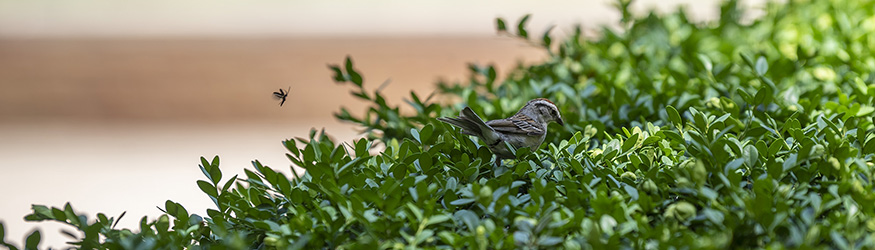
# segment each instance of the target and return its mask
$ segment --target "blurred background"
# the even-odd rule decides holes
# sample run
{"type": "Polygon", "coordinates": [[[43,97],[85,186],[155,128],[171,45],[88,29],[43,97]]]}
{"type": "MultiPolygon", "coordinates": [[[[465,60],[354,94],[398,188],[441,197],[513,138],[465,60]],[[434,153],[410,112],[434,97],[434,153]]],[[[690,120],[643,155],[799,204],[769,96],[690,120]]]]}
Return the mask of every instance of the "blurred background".
{"type": "MultiPolygon", "coordinates": [[[[42,228],[43,248],[62,246],[69,239],[58,232],[58,224],[23,222],[31,204],[62,206],[67,202],[93,218],[98,211],[114,217],[127,210],[119,226],[134,227],[143,215],[154,219],[166,199],[181,203],[192,213],[203,214],[213,203],[197,189],[195,181],[204,178],[198,167],[200,156],[220,156],[225,177],[240,173],[255,160],[289,173],[289,164],[281,140],[306,136],[311,128],[323,129],[338,140],[348,141],[359,136],[355,127],[334,121],[332,114],[343,105],[355,113],[364,111],[363,103],[350,97],[349,86],[334,84],[326,64],[339,64],[350,54],[370,90],[391,79],[384,92],[391,104],[401,104],[411,91],[427,97],[438,80],[465,81],[468,63],[496,64],[500,76],[517,63],[545,60],[547,53],[515,39],[495,35],[494,18],[503,17],[513,25],[523,14],[531,14],[529,33],[538,34],[555,24],[554,34],[561,37],[577,23],[594,36],[600,25],[616,23],[620,17],[609,0],[481,1],[326,0],[318,1],[287,0],[243,1],[219,0],[90,0],[68,1],[32,0],[0,0],[0,174],[0,219],[6,226],[7,241],[18,243],[35,227],[42,228]],[[281,108],[270,93],[291,87],[288,99],[281,108]]],[[[667,12],[683,4],[694,19],[714,19],[718,0],[641,1],[633,4],[640,14],[649,8],[667,12]]],[[[746,1],[744,5],[755,6],[763,1],[746,1]]]]}

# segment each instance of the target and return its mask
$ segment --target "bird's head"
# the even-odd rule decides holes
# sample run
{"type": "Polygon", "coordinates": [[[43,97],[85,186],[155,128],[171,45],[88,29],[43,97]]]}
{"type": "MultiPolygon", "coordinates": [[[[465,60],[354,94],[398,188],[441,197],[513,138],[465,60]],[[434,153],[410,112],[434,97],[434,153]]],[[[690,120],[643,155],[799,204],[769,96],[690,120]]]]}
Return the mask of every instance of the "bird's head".
{"type": "Polygon", "coordinates": [[[529,101],[526,105],[521,111],[525,110],[527,107],[531,110],[531,114],[526,114],[532,116],[537,119],[546,123],[551,121],[555,121],[560,125],[564,126],[564,122],[559,111],[557,107],[554,103],[547,99],[543,98],[538,98],[529,101]]]}

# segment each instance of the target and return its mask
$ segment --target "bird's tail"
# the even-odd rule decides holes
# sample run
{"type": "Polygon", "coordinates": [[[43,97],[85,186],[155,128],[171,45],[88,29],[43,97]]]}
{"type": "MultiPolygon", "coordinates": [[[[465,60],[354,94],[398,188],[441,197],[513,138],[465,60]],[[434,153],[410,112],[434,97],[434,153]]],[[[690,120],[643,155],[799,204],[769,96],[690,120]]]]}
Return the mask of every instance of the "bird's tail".
{"type": "Polygon", "coordinates": [[[436,119],[458,127],[462,129],[462,133],[470,135],[478,136],[488,143],[491,143],[499,139],[493,128],[488,125],[474,112],[469,107],[465,107],[461,112],[459,117],[441,117],[436,119]]]}

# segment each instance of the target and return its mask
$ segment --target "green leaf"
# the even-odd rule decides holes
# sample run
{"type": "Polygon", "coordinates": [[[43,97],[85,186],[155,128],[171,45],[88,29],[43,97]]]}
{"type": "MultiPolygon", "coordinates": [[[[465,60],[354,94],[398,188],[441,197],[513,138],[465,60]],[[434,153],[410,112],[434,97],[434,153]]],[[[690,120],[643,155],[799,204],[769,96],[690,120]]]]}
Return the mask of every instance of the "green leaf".
{"type": "Polygon", "coordinates": [[[634,187],[630,185],[623,183],[623,187],[626,192],[630,195],[632,201],[635,201],[639,199],[639,195],[638,190],[634,187]]]}
{"type": "Polygon", "coordinates": [[[203,192],[212,197],[218,197],[217,188],[208,182],[202,180],[198,180],[197,183],[198,186],[203,192]]]}
{"type": "Polygon", "coordinates": [[[875,107],[868,105],[862,105],[856,114],[856,116],[861,117],[865,117],[871,115],[874,111],[875,113],[875,107]]]}
{"type": "Polygon", "coordinates": [[[740,53],[740,55],[745,63],[750,67],[753,68],[755,68],[755,65],[752,59],[747,55],[743,53],[740,53]]]}
{"type": "MultiPolygon", "coordinates": [[[[707,119],[703,113],[699,112],[694,112],[693,115],[695,126],[700,129],[703,133],[706,131],[709,126],[709,124],[707,121],[707,119]]],[[[695,111],[695,109],[691,108],[691,110],[695,111]]]]}
{"type": "Polygon", "coordinates": [[[361,87],[362,87],[363,83],[363,80],[361,75],[354,69],[353,64],[351,57],[347,56],[345,62],[345,68],[349,76],[349,81],[353,82],[356,86],[361,87]]]}
{"type": "Polygon", "coordinates": [[[817,117],[818,121],[818,122],[822,122],[826,124],[826,126],[830,128],[834,133],[839,134],[843,132],[829,119],[828,119],[822,115],[817,117]]]}
{"type": "Polygon", "coordinates": [[[759,90],[754,98],[753,103],[756,104],[766,104],[770,103],[773,97],[772,89],[768,86],[764,86],[759,90]]]}
{"type": "Polygon", "coordinates": [[[849,243],[841,233],[835,231],[831,231],[830,233],[830,237],[832,241],[836,246],[839,249],[850,249],[849,247],[849,243]]]}
{"type": "Polygon", "coordinates": [[[420,137],[419,130],[418,130],[415,128],[411,128],[409,131],[411,135],[415,140],[421,144],[422,144],[422,141],[420,137]]]}
{"type": "Polygon", "coordinates": [[[552,43],[552,40],[550,36],[550,33],[555,26],[551,26],[545,31],[542,37],[542,44],[545,48],[549,49],[552,43]]]}
{"type": "Polygon", "coordinates": [[[283,143],[287,150],[293,154],[294,156],[299,157],[300,155],[300,149],[297,147],[296,142],[293,138],[292,140],[284,140],[283,143]]]}
{"type": "Polygon", "coordinates": [[[210,180],[214,183],[212,184],[216,185],[220,182],[222,177],[222,173],[219,167],[215,166],[217,167],[212,168],[210,172],[210,180]]]}
{"type": "Polygon", "coordinates": [[[0,243],[5,243],[5,226],[1,220],[0,223],[0,243]]]}
{"type": "Polygon", "coordinates": [[[165,203],[165,212],[172,215],[176,215],[176,214],[178,211],[178,209],[175,203],[170,200],[166,200],[165,203]]]}
{"type": "Polygon", "coordinates": [[[409,210],[415,217],[417,221],[421,221],[423,218],[422,210],[412,203],[408,203],[406,204],[409,210]]]}
{"type": "Polygon", "coordinates": [[[769,67],[768,62],[767,62],[765,57],[761,56],[757,59],[756,63],[755,68],[758,75],[763,76],[768,71],[769,67]]]}
{"type": "Polygon", "coordinates": [[[666,107],[666,111],[668,115],[670,120],[674,126],[678,128],[682,128],[682,121],[680,116],[678,112],[673,106],[670,105],[666,107]]]}
{"type": "Polygon", "coordinates": [[[210,173],[212,169],[212,166],[204,157],[200,157],[201,165],[199,165],[199,167],[202,172],[205,176],[211,180],[212,177],[210,173]]]}
{"type": "Polygon", "coordinates": [[[401,164],[395,164],[392,169],[392,171],[394,178],[399,179],[401,179],[407,176],[408,171],[407,170],[407,165],[401,164]]]}
{"type": "Polygon", "coordinates": [[[622,150],[623,152],[627,152],[635,146],[638,140],[638,137],[641,135],[639,134],[634,134],[628,138],[623,144],[622,146],[622,150]]]}
{"type": "Polygon", "coordinates": [[[769,152],[768,150],[769,155],[773,155],[772,156],[777,154],[779,150],[781,150],[784,144],[784,142],[780,140],[775,140],[769,148],[769,152]]]}
{"type": "Polygon", "coordinates": [[[434,133],[434,126],[431,124],[426,124],[419,132],[420,137],[423,142],[427,143],[431,142],[433,131],[434,133]]]}
{"type": "Polygon", "coordinates": [[[34,230],[26,239],[25,249],[40,249],[39,246],[41,240],[41,236],[39,230],[34,230]]]}
{"type": "Polygon", "coordinates": [[[435,215],[428,218],[428,222],[426,226],[443,223],[444,222],[451,219],[451,217],[447,215],[441,214],[437,215],[435,215]]]}
{"type": "Polygon", "coordinates": [[[238,175],[234,175],[231,179],[229,179],[223,187],[221,191],[224,192],[225,192],[236,182],[238,175]]]}
{"type": "Polygon", "coordinates": [[[331,69],[333,73],[333,75],[332,79],[336,82],[340,83],[341,82],[346,82],[347,80],[343,73],[339,67],[335,65],[328,65],[329,69],[331,69]]]}
{"type": "Polygon", "coordinates": [[[67,219],[67,213],[64,211],[60,209],[56,208],[52,207],[54,208],[51,208],[51,214],[50,218],[61,221],[66,221],[67,219]]]}
{"type": "Polygon", "coordinates": [[[73,209],[69,202],[65,204],[64,209],[64,213],[66,216],[68,221],[72,224],[77,226],[82,223],[87,223],[84,221],[80,221],[79,218],[73,209]]]}
{"type": "Polygon", "coordinates": [[[427,171],[431,169],[433,165],[432,156],[426,153],[425,154],[421,154],[419,158],[417,159],[421,168],[423,171],[427,171]]]}
{"type": "Polygon", "coordinates": [[[701,54],[701,53],[697,55],[705,70],[711,73],[713,69],[713,65],[710,59],[704,54],[701,54]]]}
{"type": "Polygon", "coordinates": [[[745,163],[750,167],[757,167],[759,162],[759,154],[758,150],[755,146],[751,145],[748,145],[744,147],[744,151],[745,163]]]}
{"type": "Polygon", "coordinates": [[[724,220],[724,214],[716,210],[710,208],[706,208],[702,210],[702,214],[710,221],[716,225],[722,225],[724,220]]]}
{"type": "Polygon", "coordinates": [[[487,71],[486,73],[488,86],[486,87],[491,90],[492,89],[492,85],[496,79],[497,77],[497,73],[494,66],[491,65],[487,67],[487,71]]]}
{"type": "Polygon", "coordinates": [[[215,155],[210,164],[212,168],[218,168],[220,164],[220,159],[218,155],[215,155]]]}
{"type": "Polygon", "coordinates": [[[496,18],[497,31],[500,32],[506,32],[507,30],[507,28],[504,20],[502,19],[504,18],[496,18]]]}
{"type": "Polygon", "coordinates": [[[867,141],[866,141],[862,149],[862,152],[865,154],[870,154],[875,153],[875,136],[867,141]]]}
{"type": "Polygon", "coordinates": [[[783,167],[783,171],[786,172],[790,170],[796,166],[797,164],[797,154],[793,153],[795,154],[791,154],[784,160],[783,167]]]}
{"type": "Polygon", "coordinates": [[[476,200],[474,199],[468,198],[464,198],[462,199],[458,199],[451,202],[450,203],[451,205],[458,206],[469,204],[474,202],[476,200]]]}
{"type": "Polygon", "coordinates": [[[463,222],[463,224],[467,226],[468,230],[474,231],[476,227],[476,226],[480,224],[480,221],[477,215],[469,210],[460,210],[455,212],[454,217],[458,220],[463,222]]]}
{"type": "Polygon", "coordinates": [[[364,157],[369,155],[370,146],[371,144],[369,140],[365,139],[361,139],[355,142],[355,151],[356,157],[364,157]]]}
{"type": "Polygon", "coordinates": [[[740,88],[736,90],[736,93],[741,97],[743,101],[750,104],[754,103],[754,99],[752,96],[742,89],[740,89],[740,88]]]}
{"type": "Polygon", "coordinates": [[[733,172],[743,165],[745,161],[745,159],[743,158],[738,158],[726,164],[726,166],[724,168],[724,174],[728,175],[728,174],[733,172]]]}
{"type": "Polygon", "coordinates": [[[537,244],[542,247],[547,247],[554,246],[564,241],[564,239],[560,237],[550,236],[543,236],[538,238],[537,244]]]}
{"type": "Polygon", "coordinates": [[[523,16],[518,23],[517,28],[517,30],[518,36],[523,38],[528,39],[528,34],[525,27],[527,22],[530,17],[530,15],[528,14],[524,16],[523,16]]]}

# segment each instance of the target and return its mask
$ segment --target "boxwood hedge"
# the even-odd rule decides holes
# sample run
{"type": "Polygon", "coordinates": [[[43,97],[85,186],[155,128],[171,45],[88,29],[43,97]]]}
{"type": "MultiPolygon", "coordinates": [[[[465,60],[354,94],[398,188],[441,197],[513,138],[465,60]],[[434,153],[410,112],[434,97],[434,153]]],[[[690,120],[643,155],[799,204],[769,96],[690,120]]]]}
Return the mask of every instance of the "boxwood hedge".
{"type": "MultiPolygon", "coordinates": [[[[750,19],[734,0],[721,3],[719,20],[704,22],[691,21],[683,8],[668,14],[635,15],[629,11],[630,0],[616,2],[622,17],[620,29],[602,28],[596,38],[587,38],[580,27],[555,43],[549,32],[536,37],[528,35],[525,15],[514,25],[497,18],[498,32],[541,47],[551,55],[545,62],[529,65],[521,64],[500,77],[492,65],[470,65],[471,77],[465,82],[440,82],[435,95],[457,102],[437,103],[412,93],[406,102],[415,112],[407,113],[388,103],[380,93],[364,90],[364,78],[349,58],[341,65],[330,66],[336,81],[349,84],[355,96],[371,103],[365,115],[355,116],[343,108],[335,117],[363,126],[368,138],[340,143],[315,130],[308,137],[284,141],[290,162],[307,170],[294,179],[256,161],[243,177],[223,178],[218,158],[200,160],[205,179],[196,183],[216,204],[203,215],[191,214],[180,204],[168,200],[161,209],[166,213],[153,222],[143,218],[138,229],[115,229],[115,219],[99,213],[92,221],[68,205],[58,209],[35,204],[27,220],[65,222],[85,235],[71,240],[76,247],[92,249],[304,249],[510,249],[515,248],[620,249],[832,248],[872,249],[875,245],[875,194],[873,188],[875,61],[875,2],[847,0],[814,1],[796,0],[766,4],[762,17],[750,19]],[[493,168],[491,153],[477,140],[437,121],[435,117],[455,115],[464,105],[491,119],[509,116],[527,100],[538,97],[550,98],[561,108],[567,126],[552,125],[545,144],[536,150],[516,150],[516,158],[493,168]]],[[[39,231],[26,238],[26,247],[37,247],[39,231]]]]}

